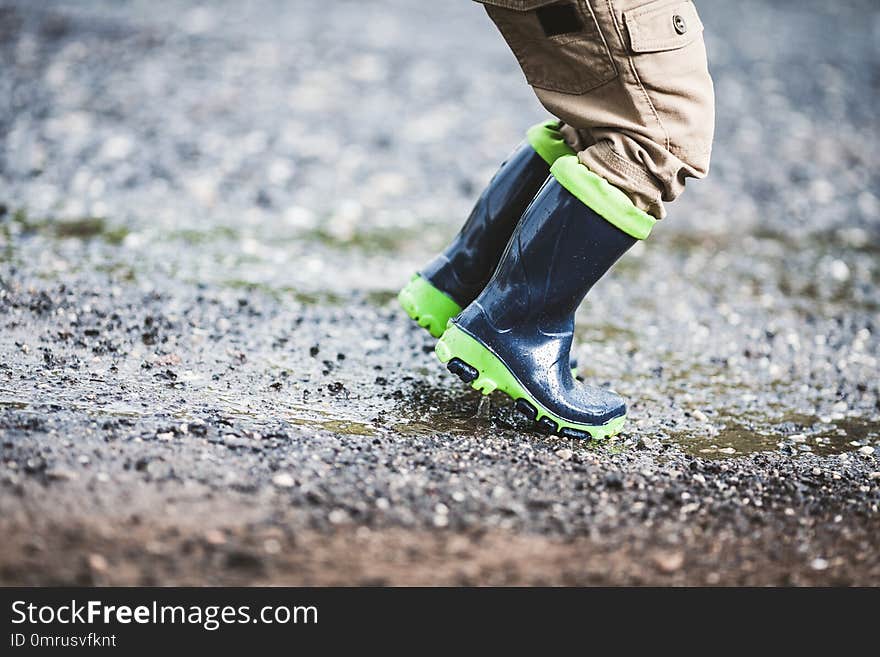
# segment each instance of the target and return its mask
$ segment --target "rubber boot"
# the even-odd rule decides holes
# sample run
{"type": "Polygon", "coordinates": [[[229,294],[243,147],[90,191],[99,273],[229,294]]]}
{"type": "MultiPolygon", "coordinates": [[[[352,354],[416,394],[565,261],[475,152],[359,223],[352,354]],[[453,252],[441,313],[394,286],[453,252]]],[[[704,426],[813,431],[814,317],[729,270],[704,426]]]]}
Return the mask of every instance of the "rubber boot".
{"type": "Polygon", "coordinates": [[[414,276],[398,295],[399,302],[410,317],[436,337],[441,337],[448,321],[474,300],[489,280],[522,214],[548,176],[550,165],[559,157],[573,152],[559,134],[559,121],[549,121],[530,128],[524,141],[501,166],[480,197],[463,227],[446,250],[414,276]]]}
{"type": "Polygon", "coordinates": [[[573,334],[575,310],[592,287],[637,240],[647,236],[655,220],[634,206],[624,194],[578,162],[576,156],[563,156],[551,167],[552,174],[523,215],[492,278],[474,302],[454,318],[436,346],[436,353],[448,369],[486,395],[498,389],[515,399],[516,408],[537,422],[542,431],[575,438],[604,437],[620,432],[626,417],[626,402],[611,390],[575,382],[568,365],[573,334]]]}

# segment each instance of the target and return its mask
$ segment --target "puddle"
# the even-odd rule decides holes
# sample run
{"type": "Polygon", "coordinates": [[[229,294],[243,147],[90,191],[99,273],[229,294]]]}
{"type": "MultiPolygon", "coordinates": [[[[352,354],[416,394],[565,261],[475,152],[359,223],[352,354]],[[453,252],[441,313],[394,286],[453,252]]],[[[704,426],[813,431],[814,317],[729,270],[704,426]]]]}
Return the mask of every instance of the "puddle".
{"type": "Polygon", "coordinates": [[[360,420],[342,416],[322,410],[308,407],[295,407],[289,409],[287,413],[283,413],[278,416],[293,425],[325,430],[337,434],[365,436],[377,436],[380,432],[376,427],[360,420]]]}
{"type": "MultiPolygon", "coordinates": [[[[266,295],[277,301],[286,301],[291,299],[304,306],[341,306],[350,301],[350,298],[329,291],[313,292],[306,292],[288,285],[277,286],[266,283],[237,279],[222,279],[216,282],[221,287],[249,292],[258,292],[266,295]]],[[[185,279],[186,283],[199,284],[199,280],[192,280],[185,279]]]]}
{"type": "Polygon", "coordinates": [[[710,458],[728,458],[760,452],[779,451],[792,454],[811,453],[824,456],[853,451],[866,446],[880,446],[880,422],[851,418],[826,422],[815,416],[794,415],[783,418],[779,421],[760,420],[749,423],[725,419],[722,424],[717,425],[717,431],[709,435],[701,435],[690,432],[670,432],[668,437],[688,454],[710,458]]]}
{"type": "Polygon", "coordinates": [[[39,403],[35,403],[13,398],[0,398],[0,409],[14,409],[36,414],[45,415],[45,406],[54,407],[53,411],[61,410],[70,411],[79,411],[99,417],[120,417],[137,418],[144,417],[149,414],[128,405],[114,403],[103,405],[74,402],[63,400],[45,400],[39,403]]]}
{"type": "Polygon", "coordinates": [[[129,232],[127,228],[120,226],[113,226],[104,217],[94,216],[86,216],[67,219],[43,218],[30,218],[25,210],[19,209],[14,212],[9,219],[10,223],[16,225],[19,230],[26,233],[42,233],[58,239],[65,239],[69,238],[82,240],[99,239],[113,245],[121,244],[129,232]]]}
{"type": "Polygon", "coordinates": [[[12,399],[0,399],[0,408],[4,408],[22,410],[28,409],[31,406],[28,402],[20,400],[12,399]]]}
{"type": "Polygon", "coordinates": [[[400,434],[410,436],[428,436],[440,433],[458,435],[484,435],[489,431],[496,430],[496,422],[499,428],[510,428],[499,413],[501,405],[487,397],[482,396],[475,392],[465,392],[459,395],[447,388],[422,387],[407,396],[392,409],[393,417],[389,417],[389,429],[400,434]]]}
{"type": "Polygon", "coordinates": [[[358,228],[346,233],[335,233],[322,227],[303,232],[295,237],[299,241],[312,241],[333,249],[341,251],[355,251],[366,254],[397,254],[425,241],[426,237],[430,232],[423,226],[416,228],[387,227],[358,228]]]}

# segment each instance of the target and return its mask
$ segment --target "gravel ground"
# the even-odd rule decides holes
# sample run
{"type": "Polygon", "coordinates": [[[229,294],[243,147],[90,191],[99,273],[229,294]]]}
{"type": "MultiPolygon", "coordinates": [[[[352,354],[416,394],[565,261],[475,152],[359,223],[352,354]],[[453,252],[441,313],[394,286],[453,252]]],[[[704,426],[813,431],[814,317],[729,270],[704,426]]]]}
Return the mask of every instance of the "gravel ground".
{"type": "Polygon", "coordinates": [[[719,101],[713,172],[670,208],[670,216],[593,291],[578,318],[580,374],[615,388],[630,400],[630,420],[623,435],[606,443],[587,443],[536,435],[498,398],[487,404],[435,362],[432,340],[398,310],[393,294],[454,233],[500,160],[543,113],[493,26],[475,3],[347,2],[148,2],[0,0],[0,531],[0,584],[880,584],[880,339],[880,156],[876,115],[880,13],[873,2],[699,2],[719,101]]]}

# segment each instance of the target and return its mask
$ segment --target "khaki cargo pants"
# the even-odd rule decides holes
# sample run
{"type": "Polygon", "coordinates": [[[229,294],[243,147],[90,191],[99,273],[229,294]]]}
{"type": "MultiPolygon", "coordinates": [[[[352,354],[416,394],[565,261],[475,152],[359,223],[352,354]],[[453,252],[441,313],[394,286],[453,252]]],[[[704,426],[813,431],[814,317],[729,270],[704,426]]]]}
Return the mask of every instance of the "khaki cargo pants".
{"type": "Polygon", "coordinates": [[[673,201],[683,190],[686,177],[702,178],[708,172],[714,127],[714,94],[702,35],[703,27],[694,4],[689,0],[476,0],[483,4],[515,55],[527,79],[544,107],[565,123],[561,133],[584,165],[626,193],[637,207],[660,220],[665,214],[663,201],[673,201]]]}

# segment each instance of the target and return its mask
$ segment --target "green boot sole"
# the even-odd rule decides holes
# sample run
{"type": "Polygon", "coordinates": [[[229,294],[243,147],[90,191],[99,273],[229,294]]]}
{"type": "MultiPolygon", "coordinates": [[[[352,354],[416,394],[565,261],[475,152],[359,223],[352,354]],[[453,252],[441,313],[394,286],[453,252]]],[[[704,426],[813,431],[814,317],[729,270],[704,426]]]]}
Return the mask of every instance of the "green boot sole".
{"type": "Polygon", "coordinates": [[[434,337],[439,338],[445,330],[449,320],[457,315],[461,311],[461,307],[453,300],[434,286],[424,278],[417,274],[400,290],[397,298],[400,304],[409,316],[434,337]]]}
{"type": "Polygon", "coordinates": [[[586,438],[601,439],[615,435],[621,431],[626,419],[626,415],[619,416],[602,425],[594,426],[570,422],[552,413],[530,395],[516,377],[496,355],[479,341],[454,325],[450,325],[435,346],[435,354],[447,368],[484,395],[488,395],[497,390],[503,392],[513,399],[517,409],[534,421],[543,432],[573,438],[586,438]]]}

